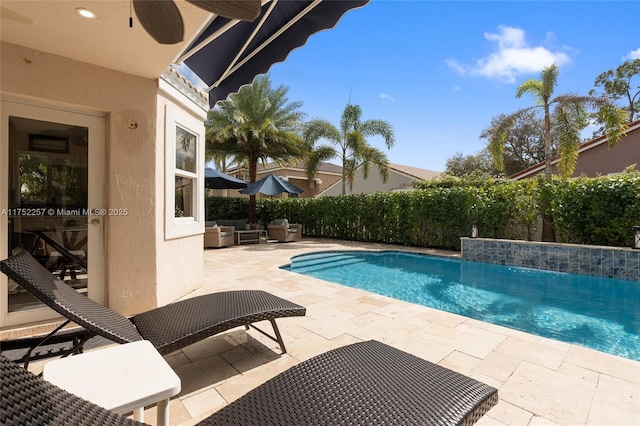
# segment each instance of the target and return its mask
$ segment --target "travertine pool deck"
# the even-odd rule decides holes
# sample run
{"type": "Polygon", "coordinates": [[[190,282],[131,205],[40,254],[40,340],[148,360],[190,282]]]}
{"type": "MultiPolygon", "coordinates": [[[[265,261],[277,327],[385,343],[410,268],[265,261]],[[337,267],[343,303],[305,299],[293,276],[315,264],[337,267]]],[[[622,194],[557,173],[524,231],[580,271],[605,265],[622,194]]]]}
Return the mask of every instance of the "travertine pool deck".
{"type": "Polygon", "coordinates": [[[376,339],[499,388],[500,402],[477,424],[532,425],[640,425],[640,363],[577,346],[544,338],[452,314],[300,275],[279,269],[293,256],[314,251],[359,248],[410,250],[402,247],[310,239],[297,243],[250,245],[205,251],[205,285],[197,294],[228,289],[262,289],[305,306],[308,315],[278,320],[289,354],[281,355],[275,343],[255,332],[238,329],[185,349],[166,358],[182,379],[183,391],[171,403],[172,424],[191,424],[292,365],[333,348],[360,340],[376,339]]]}
{"type": "MultiPolygon", "coordinates": [[[[171,425],[191,425],[273,376],[302,361],[333,348],[358,341],[375,339],[499,388],[500,403],[479,421],[477,425],[640,425],[640,363],[611,355],[464,317],[300,275],[279,269],[293,256],[316,251],[348,249],[384,249],[432,252],[436,251],[378,244],[364,244],[329,240],[305,239],[301,242],[283,244],[271,243],[204,250],[205,280],[203,287],[190,296],[228,289],[262,289],[307,307],[307,316],[284,318],[278,321],[288,352],[282,356],[277,344],[253,330],[235,329],[193,345],[165,357],[182,380],[182,392],[170,401],[171,425]]],[[[155,423],[155,408],[146,409],[145,421],[155,423]]],[[[271,330],[267,322],[264,330],[271,330]]]]}

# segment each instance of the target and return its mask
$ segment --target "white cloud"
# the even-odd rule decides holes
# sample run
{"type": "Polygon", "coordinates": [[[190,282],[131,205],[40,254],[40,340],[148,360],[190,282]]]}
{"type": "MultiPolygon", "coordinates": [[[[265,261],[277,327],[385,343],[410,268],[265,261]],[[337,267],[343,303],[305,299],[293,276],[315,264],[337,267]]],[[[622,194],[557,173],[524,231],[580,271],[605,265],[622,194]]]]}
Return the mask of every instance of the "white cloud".
{"type": "Polygon", "coordinates": [[[453,59],[448,59],[445,61],[448,66],[460,74],[463,75],[468,71],[467,67],[466,67],[458,62],[457,60],[453,59]]]}
{"type": "Polygon", "coordinates": [[[381,93],[380,95],[380,99],[384,102],[386,101],[395,102],[395,98],[392,96],[385,93],[381,93]]]}
{"type": "Polygon", "coordinates": [[[632,60],[639,59],[640,59],[640,48],[630,52],[624,59],[632,60]]]}
{"type": "MultiPolygon", "coordinates": [[[[485,38],[497,44],[496,50],[487,56],[478,60],[475,65],[465,65],[454,59],[449,59],[445,62],[453,69],[461,74],[477,75],[509,83],[514,83],[519,75],[535,73],[552,64],[562,65],[570,62],[570,58],[566,53],[559,51],[552,51],[542,46],[532,47],[527,43],[524,30],[518,28],[499,25],[497,34],[489,33],[484,34],[485,38]]],[[[546,33],[546,40],[552,43],[555,39],[553,33],[546,33]]]]}

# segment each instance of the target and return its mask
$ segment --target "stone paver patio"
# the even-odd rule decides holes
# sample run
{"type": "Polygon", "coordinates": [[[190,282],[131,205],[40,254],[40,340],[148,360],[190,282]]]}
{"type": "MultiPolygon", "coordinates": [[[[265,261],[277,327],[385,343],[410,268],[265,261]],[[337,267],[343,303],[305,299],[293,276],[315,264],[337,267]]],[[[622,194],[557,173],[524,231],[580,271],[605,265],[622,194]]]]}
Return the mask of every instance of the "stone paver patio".
{"type": "MultiPolygon", "coordinates": [[[[375,244],[364,244],[329,240],[305,239],[299,243],[246,245],[204,251],[205,281],[203,287],[189,296],[230,289],[262,289],[307,307],[307,316],[286,318],[278,321],[288,352],[281,356],[277,344],[253,330],[235,329],[193,345],[165,357],[182,380],[182,392],[170,402],[171,425],[191,425],[275,375],[300,362],[328,350],[357,341],[375,339],[499,388],[500,403],[479,421],[477,425],[640,425],[640,363],[578,346],[541,337],[300,275],[280,269],[292,256],[315,251],[349,249],[384,249],[432,252],[436,251],[375,244]]],[[[155,424],[155,408],[146,409],[145,420],[155,424]]],[[[264,330],[271,330],[267,322],[264,330]]]]}
{"type": "MultiPolygon", "coordinates": [[[[358,248],[409,250],[403,247],[309,239],[298,243],[252,245],[205,251],[205,285],[197,294],[228,289],[262,289],[305,306],[307,317],[287,318],[278,321],[289,353],[281,356],[277,345],[254,331],[235,330],[192,346],[166,357],[182,379],[183,391],[171,403],[172,424],[192,424],[271,377],[299,362],[336,347],[361,340],[376,339],[499,388],[500,402],[477,424],[532,425],[640,425],[640,363],[573,345],[548,339],[421,306],[408,303],[281,270],[292,256],[315,251],[358,248]]],[[[155,411],[149,410],[149,420],[155,411]]]]}

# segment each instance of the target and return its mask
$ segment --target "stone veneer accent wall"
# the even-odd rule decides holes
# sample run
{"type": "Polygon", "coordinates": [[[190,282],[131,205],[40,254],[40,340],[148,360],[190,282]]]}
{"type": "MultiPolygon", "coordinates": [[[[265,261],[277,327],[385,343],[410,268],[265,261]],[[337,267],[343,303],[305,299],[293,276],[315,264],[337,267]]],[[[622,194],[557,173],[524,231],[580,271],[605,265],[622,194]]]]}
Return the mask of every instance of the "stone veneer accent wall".
{"type": "Polygon", "coordinates": [[[480,262],[524,267],[554,271],[640,281],[640,250],[620,247],[593,246],[494,239],[472,238],[462,237],[461,242],[463,259],[480,262]]]}

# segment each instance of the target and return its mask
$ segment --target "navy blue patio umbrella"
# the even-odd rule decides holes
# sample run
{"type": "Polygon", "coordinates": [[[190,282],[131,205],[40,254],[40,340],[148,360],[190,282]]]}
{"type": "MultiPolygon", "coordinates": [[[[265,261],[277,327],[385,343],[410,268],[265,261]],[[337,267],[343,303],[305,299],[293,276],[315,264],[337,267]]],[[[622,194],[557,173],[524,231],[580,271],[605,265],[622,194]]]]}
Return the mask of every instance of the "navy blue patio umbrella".
{"type": "Polygon", "coordinates": [[[245,189],[241,189],[240,193],[247,195],[256,195],[258,192],[263,194],[273,196],[284,192],[296,194],[303,192],[302,189],[286,181],[279,177],[272,174],[270,174],[253,183],[248,185],[245,189]]]}
{"type": "Polygon", "coordinates": [[[247,183],[243,181],[232,176],[228,175],[216,170],[209,168],[205,168],[205,188],[210,189],[239,189],[247,187],[247,183]]]}

